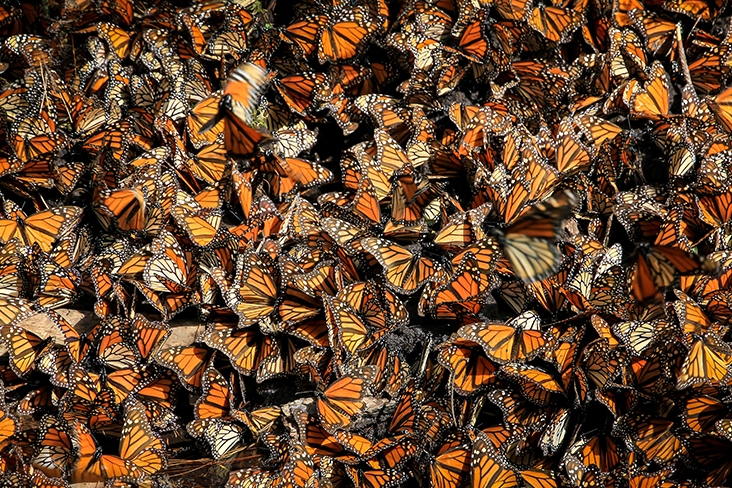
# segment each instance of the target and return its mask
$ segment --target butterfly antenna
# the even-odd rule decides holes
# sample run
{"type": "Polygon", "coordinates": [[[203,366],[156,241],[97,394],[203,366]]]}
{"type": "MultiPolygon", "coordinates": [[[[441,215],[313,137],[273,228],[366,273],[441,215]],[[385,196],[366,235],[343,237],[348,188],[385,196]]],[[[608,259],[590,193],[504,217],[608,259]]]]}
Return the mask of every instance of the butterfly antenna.
{"type": "MultiPolygon", "coordinates": [[[[691,35],[692,35],[696,28],[702,17],[700,15],[696,20],[694,24],[691,28],[687,36],[687,38],[686,40],[688,41],[691,35]]],[[[702,11],[706,10],[706,6],[702,11]]],[[[677,28],[679,27],[677,23],[677,28]]]]}

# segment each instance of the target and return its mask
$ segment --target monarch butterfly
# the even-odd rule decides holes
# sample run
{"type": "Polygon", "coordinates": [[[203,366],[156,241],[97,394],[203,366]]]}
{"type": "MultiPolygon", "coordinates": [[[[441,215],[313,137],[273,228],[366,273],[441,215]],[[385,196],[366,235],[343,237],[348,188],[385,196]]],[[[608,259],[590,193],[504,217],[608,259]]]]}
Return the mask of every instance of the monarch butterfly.
{"type": "Polygon", "coordinates": [[[604,390],[612,379],[618,374],[619,367],[622,365],[624,355],[617,350],[614,346],[610,346],[611,340],[603,337],[592,342],[586,346],[582,354],[582,364],[587,378],[591,381],[599,388],[604,390]]]}
{"type": "Polygon", "coordinates": [[[126,0],[103,0],[99,5],[98,9],[102,15],[110,15],[115,21],[119,20],[125,27],[129,27],[133,20],[133,2],[126,0]]]}
{"type": "MultiPolygon", "coordinates": [[[[461,50],[455,51],[475,63],[482,63],[482,62],[489,50],[489,43],[485,36],[483,30],[485,23],[484,19],[485,15],[485,11],[481,10],[463,27],[462,32],[457,33],[455,32],[459,25],[455,25],[452,30],[455,35],[459,36],[458,46],[461,50]]],[[[423,17],[422,22],[427,22],[434,27],[435,23],[441,21],[444,14],[435,12],[434,16],[426,18],[423,17]]],[[[434,42],[431,38],[430,41],[434,42]]]]}
{"type": "Polygon", "coordinates": [[[377,442],[373,443],[369,439],[351,432],[341,431],[335,431],[333,435],[336,440],[348,451],[355,453],[361,460],[371,460],[378,456],[381,464],[390,469],[396,469],[402,466],[416,451],[411,443],[402,435],[394,437],[385,437],[377,442]]]}
{"type": "MultiPolygon", "coordinates": [[[[122,404],[133,394],[141,398],[144,396],[139,393],[144,388],[148,388],[148,386],[158,380],[153,368],[141,367],[136,366],[129,368],[116,370],[107,375],[104,382],[104,390],[112,393],[115,404],[122,404]]],[[[163,403],[166,401],[165,394],[155,399],[163,403]]],[[[150,390],[155,389],[152,386],[150,390]]]]}
{"type": "Polygon", "coordinates": [[[440,187],[430,182],[425,178],[419,178],[414,175],[407,174],[395,177],[395,184],[392,189],[391,216],[393,222],[398,224],[407,225],[412,225],[422,221],[426,207],[439,196],[441,192],[440,187]]]}
{"type": "Polygon", "coordinates": [[[318,315],[323,306],[323,301],[315,294],[306,293],[293,284],[287,286],[284,291],[282,300],[278,307],[278,314],[285,324],[285,327],[288,332],[305,340],[312,342],[316,345],[326,345],[321,342],[327,340],[323,335],[325,332],[325,328],[321,328],[316,321],[306,321],[318,315]]]}
{"type": "Polygon", "coordinates": [[[99,449],[88,427],[78,421],[72,424],[70,434],[74,448],[78,454],[78,459],[70,475],[71,483],[106,481],[116,478],[123,478],[134,480],[141,478],[142,473],[130,460],[107,454],[99,455],[99,449]]]}
{"type": "Polygon", "coordinates": [[[190,196],[184,192],[178,191],[176,195],[176,205],[172,208],[171,213],[180,227],[185,230],[189,237],[196,245],[204,247],[211,243],[216,236],[222,219],[222,214],[218,196],[220,192],[216,189],[211,190],[205,190],[194,197],[190,196]]]}
{"type": "Polygon", "coordinates": [[[19,415],[31,415],[40,411],[47,411],[53,407],[53,402],[58,396],[58,392],[53,388],[52,384],[47,384],[27,393],[19,402],[16,410],[19,415]]]}
{"type": "Polygon", "coordinates": [[[276,139],[273,143],[273,153],[282,158],[294,158],[300,155],[301,153],[310,151],[316,143],[318,132],[313,130],[308,129],[304,122],[300,121],[294,124],[280,128],[273,133],[276,139]]]}
{"type": "Polygon", "coordinates": [[[677,359],[683,360],[684,355],[680,350],[682,346],[678,345],[679,351],[673,349],[667,350],[662,349],[651,355],[648,359],[642,358],[631,358],[629,368],[631,382],[637,388],[639,392],[662,392],[672,389],[670,374],[665,366],[668,362],[672,362],[674,369],[679,367],[677,359]]]}
{"type": "Polygon", "coordinates": [[[452,373],[452,386],[454,390],[463,395],[469,395],[477,391],[483,390],[488,385],[495,383],[497,379],[496,374],[497,366],[484,356],[478,344],[471,341],[459,340],[454,340],[441,347],[436,360],[452,373]]]}
{"type": "Polygon", "coordinates": [[[209,145],[218,145],[222,142],[219,136],[224,130],[224,118],[221,117],[220,106],[222,98],[221,92],[218,91],[213,93],[209,94],[194,106],[187,118],[187,126],[192,145],[203,152],[209,145]],[[208,130],[202,130],[205,126],[208,130]]]}
{"type": "Polygon", "coordinates": [[[350,100],[344,93],[339,93],[338,95],[334,96],[328,101],[324,103],[324,107],[328,109],[330,114],[342,130],[344,136],[351,134],[358,128],[359,123],[353,121],[354,114],[352,113],[350,100]]]}
{"type": "Polygon", "coordinates": [[[377,373],[373,383],[375,391],[384,391],[391,396],[395,396],[402,388],[406,383],[408,379],[408,374],[405,368],[405,362],[403,361],[387,347],[383,346],[372,350],[359,364],[374,364],[377,368],[377,373]]]}
{"type": "Polygon", "coordinates": [[[463,327],[458,331],[458,335],[468,340],[472,340],[482,346],[487,356],[500,364],[511,361],[528,361],[542,353],[547,342],[546,338],[541,329],[540,319],[535,312],[529,311],[511,319],[506,324],[490,323],[472,324],[463,327]]]}
{"type": "Polygon", "coordinates": [[[597,487],[602,488],[605,486],[602,473],[597,466],[587,466],[574,456],[568,454],[563,458],[564,468],[571,486],[575,488],[597,487]]]}
{"type": "Polygon", "coordinates": [[[504,421],[507,425],[528,426],[537,431],[543,429],[547,420],[545,412],[524,399],[519,393],[503,389],[491,391],[486,398],[497,405],[503,413],[504,421]]]}
{"type": "Polygon", "coordinates": [[[50,119],[46,112],[42,111],[39,117],[30,119],[23,119],[14,124],[14,135],[11,141],[16,156],[24,163],[25,163],[55,154],[61,149],[65,140],[65,136],[60,133],[55,133],[56,125],[54,121],[50,119]]]}
{"type": "Polygon", "coordinates": [[[547,426],[541,436],[539,442],[539,447],[545,455],[552,455],[558,451],[562,446],[572,423],[572,410],[565,408],[559,408],[552,416],[549,420],[547,426]]]}
{"type": "Polygon", "coordinates": [[[520,485],[518,477],[515,471],[509,467],[506,459],[500,454],[496,450],[486,435],[482,431],[477,431],[475,440],[473,441],[471,455],[471,487],[476,488],[484,486],[495,486],[516,487],[520,485]]]}
{"type": "Polygon", "coordinates": [[[585,114],[580,118],[578,126],[580,132],[592,142],[595,148],[601,148],[605,141],[613,141],[623,133],[623,129],[617,125],[605,119],[589,114],[585,114]]]}
{"type": "Polygon", "coordinates": [[[36,313],[32,306],[32,304],[25,299],[12,297],[0,298],[0,325],[11,326],[15,325],[36,313]]]}
{"type": "Polygon", "coordinates": [[[287,26],[285,30],[285,36],[295,47],[299,55],[304,59],[314,53],[317,47],[318,37],[327,19],[326,15],[311,14],[304,17],[287,26]]]}
{"type": "Polygon", "coordinates": [[[610,69],[613,75],[622,79],[629,79],[633,70],[646,70],[647,61],[645,52],[641,40],[635,32],[629,29],[622,30],[610,28],[610,50],[612,58],[611,60],[610,69]]]}
{"type": "Polygon", "coordinates": [[[275,87],[292,111],[300,115],[305,116],[310,112],[315,103],[316,91],[331,83],[328,76],[322,73],[305,72],[284,77],[275,82],[275,87]]]}
{"type": "Polygon", "coordinates": [[[589,168],[593,152],[592,148],[586,145],[581,141],[579,136],[572,129],[570,120],[565,120],[560,124],[560,128],[557,137],[557,144],[555,156],[556,167],[560,173],[571,173],[583,171],[589,168]]]}
{"type": "Polygon", "coordinates": [[[195,346],[177,346],[161,350],[155,354],[155,360],[160,364],[170,369],[176,373],[184,386],[189,389],[201,387],[202,383],[203,374],[211,356],[211,351],[207,348],[195,346]]]}
{"type": "Polygon", "coordinates": [[[0,442],[4,441],[9,438],[13,436],[16,432],[17,424],[15,417],[9,414],[6,410],[3,406],[0,417],[0,442]]]}
{"type": "Polygon", "coordinates": [[[267,134],[247,125],[251,118],[251,113],[262,91],[267,75],[265,71],[255,64],[247,63],[234,70],[228,80],[219,104],[218,110],[214,116],[200,127],[198,134],[206,133],[223,119],[224,123],[224,139],[226,150],[234,154],[243,155],[251,154],[259,143],[267,141],[272,138],[267,134]]]}
{"type": "Polygon", "coordinates": [[[203,374],[202,387],[202,394],[197,401],[194,407],[194,412],[196,419],[213,419],[218,418],[226,421],[230,415],[230,411],[231,407],[230,400],[233,396],[229,383],[210,363],[203,374]]]}
{"type": "Polygon", "coordinates": [[[101,22],[95,27],[100,36],[109,46],[115,53],[119,59],[125,59],[132,54],[132,48],[135,47],[138,52],[134,54],[139,54],[140,46],[135,42],[134,42],[130,35],[122,29],[108,22],[101,22]]]}
{"type": "Polygon", "coordinates": [[[707,434],[715,430],[718,421],[722,420],[727,414],[727,408],[722,402],[715,398],[704,395],[695,395],[685,400],[683,404],[683,410],[681,416],[682,422],[690,429],[701,434],[707,434]]]}
{"type": "Polygon", "coordinates": [[[460,249],[473,243],[477,244],[486,239],[483,229],[483,223],[493,206],[489,203],[485,203],[477,208],[469,210],[465,212],[458,212],[452,215],[448,221],[440,230],[434,239],[435,244],[449,250],[456,249],[460,249]]]}
{"type": "Polygon", "coordinates": [[[66,396],[63,408],[63,417],[68,423],[77,420],[88,422],[90,427],[96,429],[102,429],[109,428],[117,422],[117,414],[112,391],[104,388],[103,382],[99,375],[85,371],[79,367],[72,367],[69,373],[69,378],[72,385],[71,394],[66,396]]]}
{"type": "MultiPolygon", "coordinates": [[[[13,371],[20,376],[23,376],[31,370],[39,357],[51,344],[51,339],[42,340],[41,338],[20,326],[14,325],[8,325],[0,328],[0,339],[8,351],[10,356],[10,365],[13,371]]],[[[27,311],[28,316],[32,315],[31,310],[27,311]]],[[[12,302],[8,305],[12,306],[12,302]]]]}
{"type": "Polygon", "coordinates": [[[727,242],[730,239],[728,223],[732,220],[728,205],[732,204],[732,192],[726,192],[713,195],[704,195],[697,197],[697,205],[699,209],[699,216],[702,221],[716,228],[710,236],[715,235],[717,241],[727,242]]]}
{"type": "Polygon", "coordinates": [[[108,227],[107,221],[110,216],[118,228],[123,231],[141,231],[145,229],[148,220],[147,209],[147,205],[144,194],[139,188],[124,188],[100,193],[100,201],[96,203],[95,208],[97,211],[97,215],[105,226],[108,227]]]}
{"type": "Polygon", "coordinates": [[[270,180],[274,194],[280,198],[291,194],[297,190],[324,184],[329,182],[333,176],[332,172],[316,162],[297,158],[281,158],[277,157],[277,166],[282,170],[282,174],[275,172],[270,174],[270,180]]]}
{"type": "Polygon", "coordinates": [[[131,461],[139,470],[147,475],[151,475],[160,471],[167,466],[165,455],[165,443],[153,431],[150,425],[144,408],[141,403],[134,401],[126,404],[126,412],[120,444],[120,455],[123,459],[131,461]]]}
{"type": "MultiPolygon", "coordinates": [[[[302,348],[298,349],[298,342],[290,338],[283,337],[278,343],[276,352],[271,360],[264,363],[260,371],[260,377],[268,379],[289,374],[302,369],[303,363],[309,363],[306,368],[314,364],[309,357],[299,355],[300,351],[306,352],[309,348],[302,348]]],[[[318,367],[323,363],[318,363],[318,367]]]]}
{"type": "Polygon", "coordinates": [[[548,373],[540,368],[524,365],[520,363],[506,363],[501,367],[500,374],[517,383],[523,395],[538,406],[545,406],[550,403],[553,395],[565,395],[563,387],[548,373]]]}
{"type": "Polygon", "coordinates": [[[97,343],[97,355],[101,363],[109,367],[116,369],[123,369],[136,367],[140,358],[138,354],[128,340],[129,330],[129,324],[114,317],[108,320],[99,332],[97,343]]]}
{"type": "Polygon", "coordinates": [[[690,339],[691,347],[678,375],[677,389],[681,390],[690,387],[694,387],[701,384],[717,385],[728,379],[730,374],[729,365],[732,360],[732,352],[726,343],[722,342],[712,334],[698,335],[692,333],[690,339]]]}
{"type": "MultiPolygon", "coordinates": [[[[393,97],[386,95],[373,93],[360,96],[354,100],[353,104],[359,111],[372,117],[378,127],[387,129],[391,132],[395,131],[399,128],[407,123],[408,115],[404,109],[398,105],[397,100],[393,97]]],[[[377,136],[376,141],[380,140],[377,136]]]]}
{"type": "Polygon", "coordinates": [[[30,246],[35,242],[43,252],[49,252],[56,241],[72,232],[81,220],[83,213],[83,209],[75,206],[59,206],[34,214],[29,217],[16,205],[7,199],[4,205],[5,214],[8,219],[0,219],[0,241],[5,243],[12,239],[16,239],[21,243],[30,246]]]}
{"type": "Polygon", "coordinates": [[[59,308],[72,303],[76,300],[79,294],[79,288],[81,284],[81,276],[75,268],[66,269],[53,262],[44,258],[40,258],[38,263],[39,269],[39,281],[36,288],[36,303],[40,308],[45,310],[53,308],[59,308]]]}
{"type": "MultiPolygon", "coordinates": [[[[38,370],[48,375],[50,384],[65,388],[71,388],[68,374],[74,362],[68,352],[62,347],[52,347],[44,351],[37,359],[37,366],[38,370]]],[[[36,403],[38,399],[33,400],[33,395],[25,397],[31,404],[36,403]]]]}
{"type": "Polygon", "coordinates": [[[565,43],[569,41],[572,35],[581,25],[584,19],[581,13],[574,10],[555,6],[547,7],[534,7],[529,15],[528,20],[529,26],[538,32],[548,40],[559,43],[565,43]]]}
{"type": "Polygon", "coordinates": [[[370,281],[364,282],[354,282],[344,287],[337,293],[337,298],[345,302],[364,317],[371,326],[381,330],[394,326],[405,325],[408,320],[408,313],[402,301],[389,290],[370,281]]]}
{"type": "Polygon", "coordinates": [[[116,317],[107,318],[97,336],[97,355],[100,361],[107,366],[117,369],[135,368],[151,357],[170,333],[169,329],[162,324],[150,322],[138,315],[133,322],[116,317]]]}
{"type": "Polygon", "coordinates": [[[628,427],[627,436],[636,448],[643,453],[647,462],[655,462],[661,465],[668,465],[676,458],[686,453],[686,448],[683,442],[676,434],[673,421],[661,418],[653,418],[647,415],[636,417],[631,415],[624,419],[624,424],[628,427]]]}
{"type": "Polygon", "coordinates": [[[47,476],[56,477],[61,477],[70,470],[75,460],[71,438],[66,431],[65,426],[54,417],[50,416],[45,416],[42,420],[42,430],[39,434],[39,448],[38,452],[33,459],[32,465],[47,476]]]}
{"type": "Polygon", "coordinates": [[[732,128],[732,112],[730,108],[732,101],[731,97],[732,93],[732,88],[727,88],[712,98],[708,103],[710,108],[724,129],[728,131],[732,128]]]}
{"type": "Polygon", "coordinates": [[[258,468],[249,468],[245,469],[235,470],[230,471],[227,486],[234,488],[256,488],[262,486],[267,486],[276,481],[275,476],[271,471],[258,468]]]}
{"type": "Polygon", "coordinates": [[[697,21],[702,20],[709,20],[714,18],[719,15],[726,5],[726,2],[719,0],[690,2],[688,3],[677,0],[668,0],[663,3],[663,8],[670,11],[683,14],[697,21]]]}
{"type": "Polygon", "coordinates": [[[408,156],[401,146],[386,130],[380,128],[375,131],[375,139],[377,150],[376,161],[380,165],[381,169],[390,181],[397,175],[408,175],[412,165],[408,156]]]}
{"type": "Polygon", "coordinates": [[[318,417],[322,425],[329,431],[350,426],[353,417],[362,408],[364,391],[370,381],[366,374],[343,375],[322,392],[317,394],[317,407],[318,417]]]}
{"type": "Polygon", "coordinates": [[[257,437],[261,434],[268,432],[273,426],[276,421],[282,415],[281,407],[273,406],[271,407],[265,407],[254,410],[250,412],[244,412],[237,410],[233,410],[232,413],[235,417],[243,422],[249,429],[252,434],[257,437]]]}
{"type": "MultiPolygon", "coordinates": [[[[165,293],[157,292],[140,281],[133,281],[134,286],[151,306],[157,310],[165,320],[169,320],[173,317],[187,308],[198,304],[198,296],[196,291],[192,289],[187,285],[186,288],[179,288],[177,292],[173,293],[165,293]]],[[[172,288],[176,286],[173,282],[169,282],[172,288]]],[[[194,273],[190,277],[195,278],[194,273]]]]}
{"type": "Polygon", "coordinates": [[[618,466],[620,462],[619,454],[623,454],[621,449],[620,453],[616,444],[610,436],[600,434],[592,437],[586,440],[579,441],[574,447],[581,448],[579,454],[583,463],[588,466],[595,465],[603,472],[613,472],[618,466]]]}
{"type": "Polygon", "coordinates": [[[313,459],[307,451],[304,445],[299,442],[296,438],[290,437],[288,441],[287,450],[287,456],[284,463],[281,476],[282,483],[286,486],[305,486],[310,483],[316,478],[315,464],[313,459]]]}
{"type": "Polygon", "coordinates": [[[333,217],[324,217],[321,221],[321,225],[323,229],[338,245],[342,249],[350,255],[354,254],[360,247],[358,241],[360,238],[369,236],[370,234],[368,230],[345,220],[333,217]]]}
{"type": "Polygon", "coordinates": [[[675,294],[680,300],[673,303],[673,307],[679,320],[684,334],[694,333],[699,334],[703,334],[709,332],[713,332],[724,336],[723,330],[716,324],[711,321],[704,312],[702,308],[687,295],[679,290],[675,290],[675,294]]]}
{"type": "Polygon", "coordinates": [[[231,325],[223,323],[215,323],[210,325],[206,332],[201,336],[201,340],[211,347],[222,352],[231,360],[232,364],[241,374],[249,376],[256,375],[256,381],[261,382],[271,377],[271,373],[267,369],[270,364],[278,360],[279,348],[275,339],[271,336],[266,335],[255,328],[248,328],[238,330],[231,325]]]}
{"type": "Polygon", "coordinates": [[[74,130],[80,139],[90,135],[100,129],[109,122],[108,116],[103,106],[97,104],[93,98],[88,98],[78,93],[71,101],[73,104],[71,108],[71,116],[74,130]]]}
{"type": "Polygon", "coordinates": [[[643,302],[655,296],[660,289],[671,285],[677,273],[688,274],[701,271],[711,271],[716,267],[714,263],[692,253],[671,245],[651,245],[647,243],[643,243],[638,246],[636,257],[636,264],[632,271],[631,286],[633,296],[638,302],[643,302]]]}
{"type": "Polygon", "coordinates": [[[221,289],[225,299],[230,308],[239,316],[241,326],[253,324],[274,312],[279,293],[279,277],[275,269],[267,265],[262,257],[251,251],[247,251],[237,258],[233,284],[229,285],[221,268],[213,268],[210,273],[221,289]]]}
{"type": "Polygon", "coordinates": [[[368,178],[371,182],[376,197],[380,200],[387,197],[391,190],[391,184],[384,172],[378,164],[374,162],[374,157],[375,149],[371,144],[355,145],[341,161],[341,166],[343,174],[343,184],[347,189],[354,190],[358,190],[359,184],[363,178],[368,178]]]}
{"type": "Polygon", "coordinates": [[[190,290],[190,279],[195,278],[195,274],[189,273],[190,251],[186,252],[181,244],[172,232],[163,229],[153,241],[150,247],[131,257],[119,270],[120,274],[130,274],[135,281],[140,279],[140,273],[145,285],[156,292],[182,293],[190,290]]]}
{"type": "Polygon", "coordinates": [[[25,110],[29,108],[29,102],[27,99],[28,87],[19,85],[18,83],[13,83],[6,87],[0,94],[0,107],[3,111],[5,116],[8,121],[15,121],[19,119],[25,110]]]}
{"type": "Polygon", "coordinates": [[[414,293],[429,279],[438,272],[437,266],[430,258],[420,257],[418,253],[414,253],[401,246],[384,239],[372,237],[361,239],[360,244],[364,250],[373,255],[384,268],[384,276],[389,284],[399,293],[410,294],[414,293]]]}
{"type": "Polygon", "coordinates": [[[243,428],[234,423],[224,422],[219,419],[199,419],[191,421],[187,424],[186,429],[191,436],[204,439],[210,447],[214,459],[219,459],[235,450],[242,440],[243,428]]]}
{"type": "Polygon", "coordinates": [[[141,315],[137,315],[132,322],[132,338],[136,351],[138,351],[140,356],[143,361],[149,361],[156,353],[171,333],[171,330],[165,322],[159,321],[152,322],[141,315]]]}
{"type": "Polygon", "coordinates": [[[357,488],[373,488],[378,487],[389,488],[400,485],[407,475],[403,470],[390,469],[377,469],[367,470],[357,469],[350,466],[346,466],[346,472],[357,488]]]}
{"type": "Polygon", "coordinates": [[[210,38],[206,47],[212,56],[219,58],[228,55],[239,57],[241,52],[246,51],[248,47],[247,42],[247,33],[252,16],[244,11],[240,11],[241,13],[232,18],[237,21],[227,22],[228,26],[227,30],[221,31],[210,38]]]}
{"type": "Polygon", "coordinates": [[[723,436],[728,440],[732,441],[729,436],[732,436],[732,419],[721,419],[715,423],[715,428],[718,433],[723,436]]]}
{"type": "Polygon", "coordinates": [[[34,472],[32,480],[33,486],[40,488],[63,488],[67,486],[64,480],[60,477],[50,477],[43,472],[39,469],[34,472]]]}
{"type": "Polygon", "coordinates": [[[663,337],[665,332],[669,332],[670,326],[668,322],[661,320],[653,321],[635,321],[621,322],[613,325],[612,329],[629,350],[633,351],[636,355],[640,355],[657,341],[659,337],[663,337]]]}
{"type": "Polygon", "coordinates": [[[570,191],[565,191],[553,196],[548,200],[527,208],[521,213],[506,210],[517,216],[508,221],[505,229],[493,229],[506,256],[510,262],[513,270],[519,278],[526,282],[531,282],[544,279],[554,273],[559,263],[560,253],[556,245],[558,225],[568,216],[575,201],[575,197],[570,191]]]}
{"type": "Polygon", "coordinates": [[[321,383],[326,383],[333,371],[333,355],[330,349],[318,348],[311,346],[307,346],[295,352],[294,358],[298,365],[300,365],[305,375],[309,377],[314,381],[321,383]]]}
{"type": "MultiPolygon", "coordinates": [[[[84,141],[83,149],[95,155],[101,153],[105,150],[109,150],[113,158],[124,161],[134,136],[132,129],[132,123],[128,120],[123,120],[111,125],[107,125],[105,130],[98,131],[98,132],[84,141]]],[[[150,150],[150,147],[145,148],[150,150]]]]}
{"type": "MultiPolygon", "coordinates": [[[[476,316],[482,306],[478,298],[487,288],[487,284],[482,283],[482,277],[474,255],[468,252],[464,254],[462,259],[452,275],[445,280],[444,284],[440,281],[435,281],[436,288],[430,294],[430,307],[436,317],[445,318],[451,317],[457,313],[465,311],[476,316]]],[[[424,290],[425,295],[430,289],[432,285],[424,290]]]]}
{"type": "Polygon", "coordinates": [[[433,488],[458,488],[461,484],[465,474],[468,472],[470,463],[469,457],[471,453],[467,445],[456,440],[444,444],[439,450],[430,465],[430,477],[433,488]]]}
{"type": "Polygon", "coordinates": [[[670,85],[669,77],[662,65],[659,61],[654,61],[650,68],[650,78],[645,87],[641,89],[636,83],[631,82],[626,89],[626,95],[623,96],[630,101],[631,113],[634,117],[648,119],[656,121],[668,116],[671,104],[670,85]]]}
{"type": "MultiPolygon", "coordinates": [[[[372,443],[363,437],[354,435],[348,436],[346,440],[342,439],[339,441],[335,436],[330,434],[307,414],[303,412],[301,418],[297,418],[300,428],[304,433],[303,437],[308,451],[313,454],[336,457],[343,462],[357,462],[358,458],[355,454],[350,453],[344,449],[344,445],[348,445],[354,453],[365,452],[360,443],[370,446],[372,443]],[[353,441],[358,439],[357,443],[353,441]]],[[[346,433],[343,431],[336,431],[340,433],[346,433]]]]}
{"type": "Polygon", "coordinates": [[[318,46],[318,59],[321,64],[327,62],[335,63],[352,59],[360,54],[365,43],[378,29],[378,25],[364,6],[353,7],[350,11],[343,7],[337,6],[330,11],[326,22],[322,24],[318,46]]]}
{"type": "Polygon", "coordinates": [[[368,89],[371,85],[371,80],[373,77],[373,72],[365,67],[352,64],[342,64],[331,66],[329,73],[333,81],[332,90],[334,91],[344,90],[350,95],[354,95],[358,96],[364,93],[372,93],[368,89]]]}
{"type": "Polygon", "coordinates": [[[326,296],[324,300],[326,320],[328,324],[329,336],[333,337],[333,343],[331,347],[336,348],[335,340],[337,339],[339,345],[345,350],[347,355],[350,356],[372,345],[372,340],[369,336],[370,332],[365,323],[353,309],[345,303],[335,298],[331,298],[326,296]]]}
{"type": "Polygon", "coordinates": [[[194,155],[190,161],[190,168],[196,178],[204,181],[209,184],[214,184],[220,181],[224,176],[226,169],[226,149],[223,143],[219,141],[203,147],[198,153],[194,155]]]}
{"type": "Polygon", "coordinates": [[[487,237],[478,241],[471,241],[472,243],[465,247],[452,258],[451,262],[453,266],[459,266],[459,264],[467,254],[472,254],[476,259],[481,277],[481,286],[482,292],[492,282],[491,277],[501,255],[499,242],[491,237],[487,237]]]}
{"type": "Polygon", "coordinates": [[[530,488],[557,488],[559,485],[555,475],[550,471],[538,469],[528,469],[521,471],[520,476],[529,487],[530,488]]]}
{"type": "MultiPolygon", "coordinates": [[[[318,199],[318,203],[325,207],[329,212],[332,208],[334,214],[346,220],[356,220],[356,222],[363,222],[364,225],[381,223],[381,210],[377,193],[371,179],[366,177],[361,177],[358,182],[356,193],[352,196],[341,192],[333,192],[322,194],[318,199]]],[[[326,216],[333,216],[329,214],[326,216]]]]}
{"type": "MultiPolygon", "coordinates": [[[[250,63],[246,63],[236,68],[229,76],[223,93],[222,104],[230,104],[224,100],[228,97],[231,99],[230,106],[231,112],[245,122],[249,122],[251,112],[260,96],[267,78],[267,72],[257,65],[250,63]]],[[[212,123],[214,124],[218,122],[210,121],[202,127],[201,131],[206,132],[212,123]]],[[[223,115],[218,113],[217,117],[221,117],[223,115]]]]}

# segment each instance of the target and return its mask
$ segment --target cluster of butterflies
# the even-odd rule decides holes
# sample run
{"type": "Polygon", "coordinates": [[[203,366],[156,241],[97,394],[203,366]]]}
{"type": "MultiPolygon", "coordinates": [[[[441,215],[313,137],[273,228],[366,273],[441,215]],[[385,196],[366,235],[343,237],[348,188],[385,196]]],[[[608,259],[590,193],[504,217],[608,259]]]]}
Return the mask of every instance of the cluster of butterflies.
{"type": "Polygon", "coordinates": [[[0,4],[0,361],[0,487],[35,486],[54,488],[87,481],[112,486],[345,487],[671,487],[724,486],[732,483],[732,287],[732,23],[726,0],[551,0],[300,0],[296,2],[92,0],[16,1],[0,4]],[[166,341],[182,320],[201,323],[194,343],[170,348],[166,341]],[[96,318],[90,330],[68,322],[64,309],[86,310],[96,318]],[[54,323],[58,333],[45,338],[29,325],[39,313],[54,323]]]}

